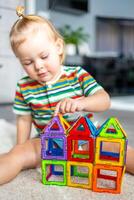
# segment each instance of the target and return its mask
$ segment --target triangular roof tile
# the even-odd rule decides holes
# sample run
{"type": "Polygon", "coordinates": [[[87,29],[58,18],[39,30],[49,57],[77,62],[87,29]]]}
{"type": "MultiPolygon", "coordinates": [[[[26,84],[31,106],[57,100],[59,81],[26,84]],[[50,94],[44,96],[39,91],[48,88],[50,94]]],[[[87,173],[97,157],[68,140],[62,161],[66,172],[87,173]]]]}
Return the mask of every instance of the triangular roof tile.
{"type": "Polygon", "coordinates": [[[60,135],[66,134],[67,129],[70,127],[69,123],[60,115],[56,115],[58,116],[53,117],[53,119],[52,119],[44,130],[43,133],[47,134],[45,135],[54,134],[59,134],[57,135],[61,134],[60,135]]]}
{"type": "Polygon", "coordinates": [[[100,137],[109,137],[122,139],[127,137],[127,136],[124,130],[119,122],[117,118],[113,117],[110,118],[103,123],[105,124],[101,124],[103,125],[98,129],[97,133],[99,136],[100,137]]]}
{"type": "Polygon", "coordinates": [[[78,135],[82,135],[90,137],[90,136],[94,136],[93,132],[97,130],[96,129],[92,122],[86,117],[80,116],[71,128],[68,130],[69,134],[70,135],[74,135],[75,137],[78,133],[78,135]]]}

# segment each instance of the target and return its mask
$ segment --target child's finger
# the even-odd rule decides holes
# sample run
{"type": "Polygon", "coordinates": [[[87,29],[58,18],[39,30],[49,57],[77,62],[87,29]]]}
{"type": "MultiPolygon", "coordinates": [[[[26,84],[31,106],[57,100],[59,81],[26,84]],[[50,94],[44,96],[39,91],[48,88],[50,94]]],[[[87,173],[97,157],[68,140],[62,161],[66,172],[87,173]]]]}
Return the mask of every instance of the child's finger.
{"type": "Polygon", "coordinates": [[[76,111],[77,111],[77,104],[75,103],[71,105],[70,111],[73,113],[76,111]]]}
{"type": "Polygon", "coordinates": [[[59,102],[56,106],[55,110],[54,115],[55,116],[59,113],[60,107],[61,102],[59,102]]]}

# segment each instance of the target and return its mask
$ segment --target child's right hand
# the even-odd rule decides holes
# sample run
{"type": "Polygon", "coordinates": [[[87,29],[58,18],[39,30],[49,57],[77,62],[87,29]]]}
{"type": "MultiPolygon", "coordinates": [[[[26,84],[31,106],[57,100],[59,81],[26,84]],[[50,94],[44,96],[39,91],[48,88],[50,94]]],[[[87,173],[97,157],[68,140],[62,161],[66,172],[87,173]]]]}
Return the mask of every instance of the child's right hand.
{"type": "Polygon", "coordinates": [[[77,111],[82,111],[84,107],[84,100],[83,102],[84,97],[81,97],[76,99],[66,98],[64,99],[59,102],[58,103],[56,106],[55,113],[54,111],[54,116],[55,116],[59,113],[63,114],[68,113],[73,113],[77,111]]]}

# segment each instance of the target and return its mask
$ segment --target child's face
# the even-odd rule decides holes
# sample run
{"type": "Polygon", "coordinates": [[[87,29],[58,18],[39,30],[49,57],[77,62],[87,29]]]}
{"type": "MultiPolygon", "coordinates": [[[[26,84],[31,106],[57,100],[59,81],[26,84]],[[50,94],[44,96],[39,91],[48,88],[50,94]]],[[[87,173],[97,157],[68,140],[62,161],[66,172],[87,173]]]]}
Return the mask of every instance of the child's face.
{"type": "Polygon", "coordinates": [[[39,31],[41,32],[34,33],[29,35],[25,41],[18,47],[17,52],[17,57],[18,57],[26,72],[32,79],[36,80],[41,83],[55,80],[61,71],[60,55],[62,54],[63,50],[62,42],[60,40],[56,41],[55,41],[49,37],[45,31],[39,31]]]}

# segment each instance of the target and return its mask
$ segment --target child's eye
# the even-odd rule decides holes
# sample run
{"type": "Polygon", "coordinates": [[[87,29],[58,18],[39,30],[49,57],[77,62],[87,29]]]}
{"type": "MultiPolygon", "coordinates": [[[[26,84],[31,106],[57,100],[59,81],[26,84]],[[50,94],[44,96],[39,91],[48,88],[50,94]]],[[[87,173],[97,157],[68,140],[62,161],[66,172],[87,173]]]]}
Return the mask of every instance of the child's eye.
{"type": "Polygon", "coordinates": [[[32,64],[32,60],[31,62],[23,63],[23,65],[28,66],[32,64]]]}
{"type": "Polygon", "coordinates": [[[47,54],[48,55],[44,55],[40,58],[44,59],[48,58],[49,55],[47,54]]]}

